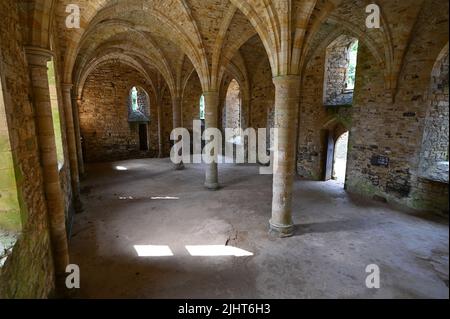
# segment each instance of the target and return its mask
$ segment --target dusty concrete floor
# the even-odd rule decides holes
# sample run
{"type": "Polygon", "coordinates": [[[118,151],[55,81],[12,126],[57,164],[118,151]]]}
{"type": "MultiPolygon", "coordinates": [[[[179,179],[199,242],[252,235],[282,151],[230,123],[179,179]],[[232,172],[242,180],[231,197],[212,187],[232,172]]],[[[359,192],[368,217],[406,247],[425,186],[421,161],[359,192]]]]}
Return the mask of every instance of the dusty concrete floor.
{"type": "Polygon", "coordinates": [[[267,229],[271,208],[271,176],[259,175],[256,166],[221,166],[221,182],[224,188],[214,193],[203,188],[203,171],[201,165],[189,165],[185,171],[174,171],[168,159],[151,159],[92,165],[88,167],[87,178],[83,184],[84,213],[77,215],[70,244],[71,262],[79,265],[81,270],[81,287],[76,297],[99,298],[429,298],[449,298],[448,277],[449,230],[447,221],[428,216],[413,215],[390,208],[384,204],[354,198],[345,193],[341,185],[335,182],[324,183],[295,181],[294,217],[297,224],[296,236],[285,239],[275,239],[268,236],[267,229]],[[227,244],[255,254],[247,257],[191,257],[184,245],[223,245],[227,244]],[[168,245],[175,255],[166,257],[139,257],[133,245],[168,245]],[[381,289],[367,289],[365,267],[370,264],[377,264],[381,271],[381,289]],[[167,196],[180,198],[163,200],[150,198],[167,196]]]}

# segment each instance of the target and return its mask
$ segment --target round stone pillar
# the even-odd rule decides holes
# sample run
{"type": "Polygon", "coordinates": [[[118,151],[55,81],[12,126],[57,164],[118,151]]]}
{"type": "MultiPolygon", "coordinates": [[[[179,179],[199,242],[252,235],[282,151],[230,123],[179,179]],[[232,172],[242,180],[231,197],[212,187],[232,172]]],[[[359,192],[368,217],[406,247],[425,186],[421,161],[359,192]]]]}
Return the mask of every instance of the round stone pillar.
{"type": "Polygon", "coordinates": [[[79,120],[79,103],[82,103],[81,102],[74,94],[72,101],[73,112],[72,112],[74,127],[76,142],[77,156],[78,162],[78,166],[79,176],[83,176],[85,172],[84,166],[83,153],[81,139],[81,132],[79,120]]]}
{"type": "Polygon", "coordinates": [[[47,208],[53,257],[56,277],[56,287],[59,292],[63,291],[65,286],[66,268],[69,263],[69,259],[66,226],[64,197],[61,188],[57,159],[57,155],[49,88],[47,62],[52,59],[52,52],[38,48],[26,48],[26,52],[30,73],[34,108],[36,113],[36,124],[42,169],[44,189],[45,193],[47,208]]]}
{"type": "MultiPolygon", "coordinates": [[[[173,129],[180,128],[182,123],[181,118],[181,98],[179,97],[174,97],[172,102],[173,120],[173,129]]],[[[179,162],[181,163],[175,165],[175,169],[179,170],[183,170],[184,166],[183,162],[179,162]]],[[[176,143],[180,140],[173,142],[176,143]]]]}
{"type": "Polygon", "coordinates": [[[157,109],[158,129],[158,158],[162,158],[164,157],[164,153],[163,132],[164,131],[162,119],[163,115],[162,114],[162,98],[161,93],[159,90],[157,97],[157,109]]]}
{"type": "Polygon", "coordinates": [[[292,236],[294,232],[294,226],[292,216],[292,198],[293,184],[295,173],[297,119],[300,91],[300,76],[280,76],[273,79],[275,87],[275,127],[278,131],[274,147],[275,154],[274,159],[273,188],[272,215],[270,222],[270,232],[279,237],[285,237],[292,236]]]}
{"type": "Polygon", "coordinates": [[[74,203],[77,210],[81,207],[80,195],[79,172],[78,167],[78,159],[76,141],[76,137],[75,133],[73,116],[72,99],[71,92],[73,85],[71,84],[63,84],[62,87],[64,101],[65,111],[66,132],[67,138],[67,142],[69,154],[70,167],[71,177],[71,183],[74,203]]]}
{"type": "MultiPolygon", "coordinates": [[[[219,96],[219,92],[204,92],[205,106],[205,128],[218,128],[218,118],[219,96]]],[[[211,190],[216,190],[219,188],[218,177],[218,157],[216,157],[214,162],[210,164],[206,164],[205,179],[205,187],[211,190]]]]}

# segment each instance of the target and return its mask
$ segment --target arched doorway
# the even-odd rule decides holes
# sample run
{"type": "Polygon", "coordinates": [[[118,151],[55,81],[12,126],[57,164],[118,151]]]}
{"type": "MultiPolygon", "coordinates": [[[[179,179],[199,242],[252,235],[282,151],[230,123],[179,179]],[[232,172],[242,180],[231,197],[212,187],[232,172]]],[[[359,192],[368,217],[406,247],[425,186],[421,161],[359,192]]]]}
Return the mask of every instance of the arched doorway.
{"type": "Polygon", "coordinates": [[[346,178],[347,168],[347,163],[349,139],[349,128],[337,119],[338,118],[333,117],[323,126],[322,133],[324,138],[323,151],[323,181],[328,181],[332,180],[337,182],[344,187],[346,178]]]}
{"type": "Polygon", "coordinates": [[[333,179],[339,183],[344,185],[346,176],[347,166],[348,143],[349,139],[349,133],[348,131],[339,136],[335,144],[334,150],[333,171],[333,179]]]}
{"type": "Polygon", "coordinates": [[[135,124],[137,127],[139,150],[145,152],[149,150],[149,132],[150,112],[150,100],[148,95],[146,91],[140,87],[134,86],[130,89],[129,95],[128,112],[128,122],[131,124],[135,124]]]}

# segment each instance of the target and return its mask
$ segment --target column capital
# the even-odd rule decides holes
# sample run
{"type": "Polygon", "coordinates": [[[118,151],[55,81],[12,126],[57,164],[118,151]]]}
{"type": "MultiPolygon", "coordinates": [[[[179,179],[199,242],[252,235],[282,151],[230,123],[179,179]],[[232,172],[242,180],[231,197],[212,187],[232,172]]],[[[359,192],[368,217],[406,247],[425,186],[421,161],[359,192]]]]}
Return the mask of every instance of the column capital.
{"type": "Polygon", "coordinates": [[[73,84],[69,83],[62,83],[61,85],[61,89],[65,92],[66,92],[70,93],[73,87],[73,84]]]}
{"type": "Polygon", "coordinates": [[[47,66],[47,62],[51,60],[53,57],[53,53],[49,50],[37,47],[25,47],[25,51],[28,63],[31,65],[36,66],[40,66],[45,67],[47,66]]]}
{"type": "Polygon", "coordinates": [[[301,78],[300,75],[281,75],[283,76],[279,76],[273,77],[273,82],[275,85],[280,84],[295,84],[300,83],[301,78]]]}
{"type": "Polygon", "coordinates": [[[181,102],[181,98],[182,100],[181,96],[174,96],[172,99],[172,101],[173,103],[177,102],[181,102]]]}
{"type": "Polygon", "coordinates": [[[205,98],[211,96],[219,96],[219,92],[217,91],[205,91],[207,92],[203,92],[203,94],[205,98]]]}

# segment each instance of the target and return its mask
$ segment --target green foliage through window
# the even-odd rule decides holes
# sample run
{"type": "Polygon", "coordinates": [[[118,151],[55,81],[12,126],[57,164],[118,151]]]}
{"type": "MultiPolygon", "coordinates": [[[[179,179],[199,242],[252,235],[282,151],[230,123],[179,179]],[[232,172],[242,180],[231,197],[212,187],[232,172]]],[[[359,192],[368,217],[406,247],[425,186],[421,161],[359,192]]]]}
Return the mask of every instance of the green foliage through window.
{"type": "Polygon", "coordinates": [[[356,76],[357,59],[358,49],[359,44],[356,40],[351,46],[349,50],[349,66],[347,72],[347,89],[352,90],[355,88],[356,76]]]}

